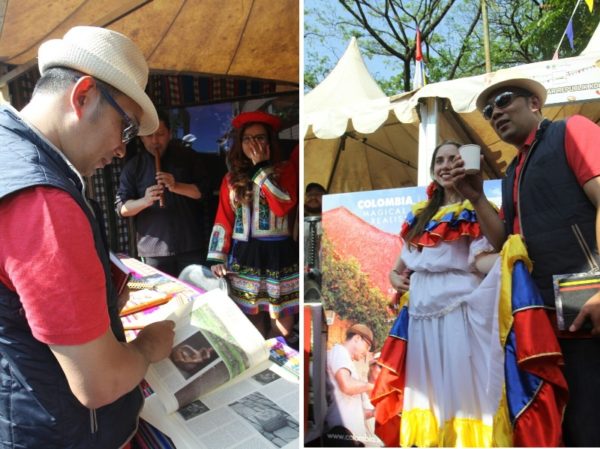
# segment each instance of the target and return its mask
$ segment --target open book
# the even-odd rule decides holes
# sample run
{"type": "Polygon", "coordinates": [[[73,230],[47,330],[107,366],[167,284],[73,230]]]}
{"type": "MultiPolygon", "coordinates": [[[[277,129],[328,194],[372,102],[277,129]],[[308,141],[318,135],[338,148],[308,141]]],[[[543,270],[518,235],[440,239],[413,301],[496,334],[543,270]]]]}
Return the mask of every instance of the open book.
{"type": "Polygon", "coordinates": [[[219,448],[298,447],[299,415],[299,391],[297,378],[269,360],[269,348],[261,335],[225,292],[215,289],[178,308],[167,318],[176,321],[174,348],[168,358],[151,366],[146,377],[155,394],[147,398],[141,417],[170,437],[178,449],[219,448]]]}

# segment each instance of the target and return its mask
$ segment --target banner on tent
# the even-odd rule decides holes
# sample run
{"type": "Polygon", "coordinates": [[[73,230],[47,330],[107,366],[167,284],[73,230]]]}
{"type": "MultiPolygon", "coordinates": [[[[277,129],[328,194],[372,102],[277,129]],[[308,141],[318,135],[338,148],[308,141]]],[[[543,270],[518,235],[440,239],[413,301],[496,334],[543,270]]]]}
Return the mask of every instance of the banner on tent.
{"type": "Polygon", "coordinates": [[[527,71],[531,70],[530,76],[539,81],[547,88],[548,96],[546,103],[547,105],[600,99],[600,55],[597,56],[583,57],[549,61],[537,64],[531,64],[532,67],[527,67],[527,71]]]}

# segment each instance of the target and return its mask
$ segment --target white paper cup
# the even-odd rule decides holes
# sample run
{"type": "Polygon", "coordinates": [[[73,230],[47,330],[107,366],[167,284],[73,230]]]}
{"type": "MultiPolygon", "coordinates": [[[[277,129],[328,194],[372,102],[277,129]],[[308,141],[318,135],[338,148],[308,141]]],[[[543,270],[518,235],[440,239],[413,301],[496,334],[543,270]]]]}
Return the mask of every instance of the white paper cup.
{"type": "Polygon", "coordinates": [[[466,144],[459,147],[459,153],[464,162],[464,166],[466,174],[474,174],[480,172],[480,159],[481,149],[479,145],[473,144],[466,144]]]}

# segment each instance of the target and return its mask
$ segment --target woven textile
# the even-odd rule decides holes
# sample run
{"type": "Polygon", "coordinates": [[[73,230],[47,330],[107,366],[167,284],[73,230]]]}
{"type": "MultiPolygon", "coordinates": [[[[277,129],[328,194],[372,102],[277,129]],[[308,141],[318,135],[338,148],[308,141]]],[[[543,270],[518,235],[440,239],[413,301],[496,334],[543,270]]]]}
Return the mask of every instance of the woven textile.
{"type": "Polygon", "coordinates": [[[166,108],[193,106],[204,104],[238,100],[272,94],[276,92],[276,82],[247,79],[235,79],[223,77],[209,77],[185,75],[151,75],[147,91],[154,100],[156,105],[166,108]]]}
{"type": "Polygon", "coordinates": [[[91,183],[89,195],[98,202],[102,211],[107,234],[107,241],[112,252],[131,254],[130,248],[136,246],[130,244],[130,241],[135,242],[135,236],[130,232],[128,220],[121,217],[115,212],[115,196],[119,183],[119,178],[123,165],[123,160],[114,157],[112,164],[111,164],[102,169],[98,169],[91,177],[91,183]]]}

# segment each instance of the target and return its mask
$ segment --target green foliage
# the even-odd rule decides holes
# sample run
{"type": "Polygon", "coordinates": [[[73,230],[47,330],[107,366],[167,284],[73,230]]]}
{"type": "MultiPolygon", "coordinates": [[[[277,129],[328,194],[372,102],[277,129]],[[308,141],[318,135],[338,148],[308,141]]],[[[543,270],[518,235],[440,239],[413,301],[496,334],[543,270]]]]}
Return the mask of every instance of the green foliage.
{"type": "MultiPolygon", "coordinates": [[[[331,69],[341,55],[332,53],[328,60],[316,57],[324,50],[331,49],[335,40],[339,46],[345,46],[350,36],[355,35],[359,40],[359,45],[366,60],[386,60],[381,66],[386,68],[384,73],[376,73],[374,77],[388,95],[410,90],[414,67],[416,26],[421,29],[423,50],[429,83],[485,73],[484,35],[481,0],[305,0],[305,23],[310,32],[305,37],[306,62],[305,81],[311,85],[318,84],[331,69]]],[[[490,58],[492,70],[551,59],[571,16],[577,0],[486,0],[490,46],[490,58]]],[[[563,39],[559,52],[560,58],[576,56],[584,49],[600,20],[600,4],[596,4],[592,14],[583,0],[573,17],[575,51],[571,49],[567,37],[563,39]]]]}
{"type": "Polygon", "coordinates": [[[325,56],[320,57],[315,54],[309,54],[305,67],[304,78],[305,89],[309,90],[317,86],[326,76],[330,70],[331,62],[329,57],[325,56]]]}
{"type": "Polygon", "coordinates": [[[368,276],[362,272],[359,263],[355,258],[341,259],[335,255],[330,241],[324,236],[322,243],[323,267],[327,267],[323,274],[322,291],[324,307],[329,310],[334,310],[341,318],[366,324],[372,329],[375,337],[375,347],[379,348],[388,334],[390,327],[386,310],[387,299],[378,289],[370,286],[368,276]]]}
{"type": "MultiPolygon", "coordinates": [[[[561,0],[546,0],[536,20],[532,20],[526,24],[523,42],[527,45],[531,45],[538,49],[542,56],[541,60],[551,59],[571,16],[576,2],[561,0]]],[[[600,19],[600,5],[596,4],[591,14],[585,2],[581,2],[573,17],[574,41],[575,50],[572,50],[565,35],[559,53],[560,58],[576,56],[584,49],[597,26],[600,19]]]]}

